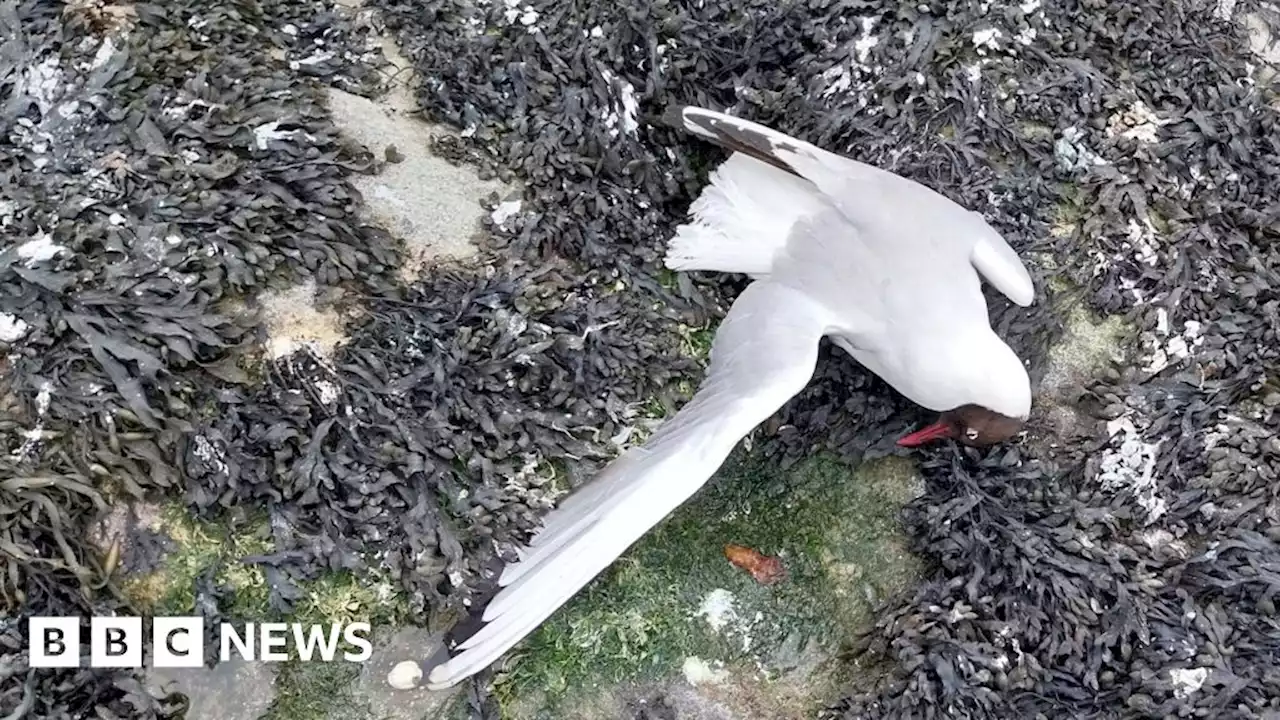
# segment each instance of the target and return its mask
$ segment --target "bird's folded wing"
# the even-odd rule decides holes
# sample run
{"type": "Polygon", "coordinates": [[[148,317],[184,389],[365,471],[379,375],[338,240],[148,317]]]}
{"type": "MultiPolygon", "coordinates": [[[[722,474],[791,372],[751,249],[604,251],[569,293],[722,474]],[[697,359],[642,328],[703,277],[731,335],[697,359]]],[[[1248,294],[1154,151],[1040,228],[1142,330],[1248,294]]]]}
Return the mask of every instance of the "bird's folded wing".
{"type": "Polygon", "coordinates": [[[979,214],[955,205],[927,187],[880,169],[831,152],[763,125],[706,109],[687,107],[681,110],[680,116],[686,129],[727,149],[743,153],[808,180],[837,208],[853,222],[860,223],[876,217],[886,217],[897,223],[902,216],[902,206],[911,204],[910,199],[920,192],[935,195],[954,209],[932,219],[947,226],[936,234],[940,237],[967,237],[974,243],[969,259],[975,269],[998,290],[1018,305],[1027,306],[1034,300],[1034,287],[1028,271],[1014,250],[979,214]]]}
{"type": "Polygon", "coordinates": [[[815,367],[819,343],[828,326],[827,311],[793,289],[759,281],[749,286],[738,298],[717,331],[706,378],[696,395],[674,416],[661,425],[644,446],[629,450],[545,517],[543,530],[534,538],[520,560],[506,567],[498,583],[504,587],[484,610],[484,626],[454,651],[459,653],[430,672],[428,686],[436,689],[448,687],[488,666],[526,636],[641,537],[706,483],[740,440],[808,384],[815,367]]]}

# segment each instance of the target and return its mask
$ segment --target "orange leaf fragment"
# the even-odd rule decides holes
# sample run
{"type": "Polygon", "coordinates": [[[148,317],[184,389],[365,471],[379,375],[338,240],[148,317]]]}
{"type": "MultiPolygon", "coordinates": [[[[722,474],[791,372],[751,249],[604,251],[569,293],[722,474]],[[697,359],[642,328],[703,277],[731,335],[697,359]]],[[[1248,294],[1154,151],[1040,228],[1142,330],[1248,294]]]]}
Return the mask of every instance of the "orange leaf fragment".
{"type": "Polygon", "coordinates": [[[750,573],[757,582],[766,585],[772,585],[786,578],[787,572],[780,558],[772,556],[768,556],[749,548],[733,544],[729,544],[724,547],[724,554],[731,564],[750,573]]]}

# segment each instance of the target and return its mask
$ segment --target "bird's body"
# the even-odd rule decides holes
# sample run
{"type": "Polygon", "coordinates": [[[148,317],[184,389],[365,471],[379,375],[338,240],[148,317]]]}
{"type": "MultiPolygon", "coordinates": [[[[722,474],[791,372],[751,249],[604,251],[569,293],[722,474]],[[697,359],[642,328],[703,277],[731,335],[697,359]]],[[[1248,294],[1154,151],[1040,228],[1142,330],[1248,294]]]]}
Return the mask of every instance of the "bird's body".
{"type": "MultiPolygon", "coordinates": [[[[802,185],[805,181],[744,154],[735,154],[717,169],[710,186],[692,207],[698,222],[682,227],[671,243],[667,265],[678,270],[714,270],[748,273],[758,282],[794,289],[816,301],[832,315],[831,340],[914,402],[941,412],[974,400],[973,392],[991,386],[983,405],[1011,416],[1025,414],[1030,401],[1029,385],[976,381],[974,376],[1023,372],[1021,363],[991,329],[978,275],[970,259],[979,243],[1000,243],[991,255],[1008,246],[980,217],[929,191],[923,202],[896,209],[888,198],[895,192],[912,192],[913,201],[924,187],[864,164],[839,158],[864,176],[845,176],[843,184],[859,197],[853,207],[838,208],[802,185]],[[860,218],[856,224],[848,220],[846,212],[860,218]],[[862,242],[868,235],[884,242],[862,242]]],[[[1020,262],[1006,269],[1015,287],[1031,287],[1020,262]]]]}
{"type": "Polygon", "coordinates": [[[431,687],[447,687],[483,669],[522,639],[651,528],[698,490],[716,471],[737,443],[807,384],[815,368],[819,342],[825,336],[914,402],[945,414],[942,422],[916,435],[924,439],[946,436],[981,444],[1010,436],[1030,410],[1030,384],[1021,361],[990,327],[979,274],[1020,305],[1030,304],[1035,293],[1028,273],[1009,245],[980,217],[916,182],[828,152],[754,123],[705,110],[686,107],[681,116],[685,129],[735,151],[712,175],[711,183],[691,207],[692,222],[678,228],[665,260],[671,269],[744,273],[753,278],[718,328],[707,375],[697,394],[641,447],[628,451],[544,518],[544,528],[498,580],[503,589],[484,610],[486,625],[456,648],[462,652],[430,672],[431,687]]]}

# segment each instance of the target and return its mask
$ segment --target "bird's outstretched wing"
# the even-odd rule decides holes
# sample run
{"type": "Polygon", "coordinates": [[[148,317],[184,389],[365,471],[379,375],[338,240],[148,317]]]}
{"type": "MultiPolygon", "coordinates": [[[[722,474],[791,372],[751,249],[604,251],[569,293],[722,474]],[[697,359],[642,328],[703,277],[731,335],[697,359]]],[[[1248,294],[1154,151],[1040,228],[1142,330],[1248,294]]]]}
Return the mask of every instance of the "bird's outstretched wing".
{"type": "Polygon", "coordinates": [[[795,289],[758,281],[744,290],[720,325],[712,347],[708,372],[698,392],[678,413],[661,425],[644,446],[629,450],[545,517],[544,525],[517,562],[507,566],[498,581],[503,588],[486,607],[482,618],[487,624],[455,648],[453,657],[430,672],[427,685],[434,689],[446,688],[484,669],[518,643],[647,532],[704,485],[744,436],[774,413],[808,383],[814,370],[820,341],[828,326],[828,312],[795,289]]]}
{"type": "Polygon", "coordinates": [[[681,124],[687,131],[730,150],[739,152],[808,180],[854,223],[865,223],[875,218],[900,227],[904,217],[914,218],[918,225],[914,233],[952,240],[963,237],[973,242],[968,259],[979,274],[1016,304],[1027,307],[1034,299],[1034,286],[1029,273],[1013,249],[978,213],[966,210],[930,188],[904,177],[834,153],[763,125],[715,111],[693,107],[683,107],[678,111],[681,124]]]}

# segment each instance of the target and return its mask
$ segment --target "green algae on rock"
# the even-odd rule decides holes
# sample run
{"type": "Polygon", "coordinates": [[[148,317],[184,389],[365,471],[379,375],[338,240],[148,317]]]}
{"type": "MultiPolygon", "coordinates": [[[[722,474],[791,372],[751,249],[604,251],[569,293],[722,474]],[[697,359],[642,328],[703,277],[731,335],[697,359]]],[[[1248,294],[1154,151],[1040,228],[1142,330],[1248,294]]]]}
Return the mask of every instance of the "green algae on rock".
{"type": "Polygon", "coordinates": [[[260,568],[240,562],[241,558],[267,552],[271,545],[261,525],[249,524],[247,531],[234,532],[217,525],[194,520],[180,505],[171,504],[163,507],[150,530],[168,538],[175,546],[154,571],[122,577],[121,584],[126,596],[141,610],[163,615],[180,615],[192,612],[196,606],[196,581],[206,573],[213,572],[215,582],[233,591],[233,611],[253,614],[266,611],[265,578],[260,568]]]}
{"type": "Polygon", "coordinates": [[[595,717],[607,707],[621,707],[642,695],[695,685],[694,694],[740,713],[769,712],[771,717],[802,717],[836,698],[849,670],[833,658],[869,620],[877,603],[909,587],[918,575],[918,563],[907,550],[897,516],[902,506],[924,490],[911,461],[891,456],[854,467],[828,457],[813,458],[784,473],[749,452],[738,451],[704,490],[662,523],[521,645],[494,685],[506,717],[595,717]],[[733,543],[782,558],[789,578],[777,585],[763,586],[725,560],[723,546],[733,543]]]}
{"type": "Polygon", "coordinates": [[[122,590],[139,609],[157,614],[182,615],[196,610],[196,581],[210,572],[217,585],[230,591],[231,604],[226,609],[230,615],[249,621],[286,619],[303,623],[329,623],[368,622],[379,624],[398,623],[409,613],[400,587],[372,572],[358,575],[348,572],[329,572],[300,585],[302,592],[292,612],[284,614],[273,611],[268,602],[267,581],[261,566],[245,560],[270,551],[269,531],[262,522],[243,522],[234,531],[220,524],[193,519],[179,505],[170,505],[163,508],[153,530],[171,540],[175,547],[154,571],[121,578],[122,590]]]}

